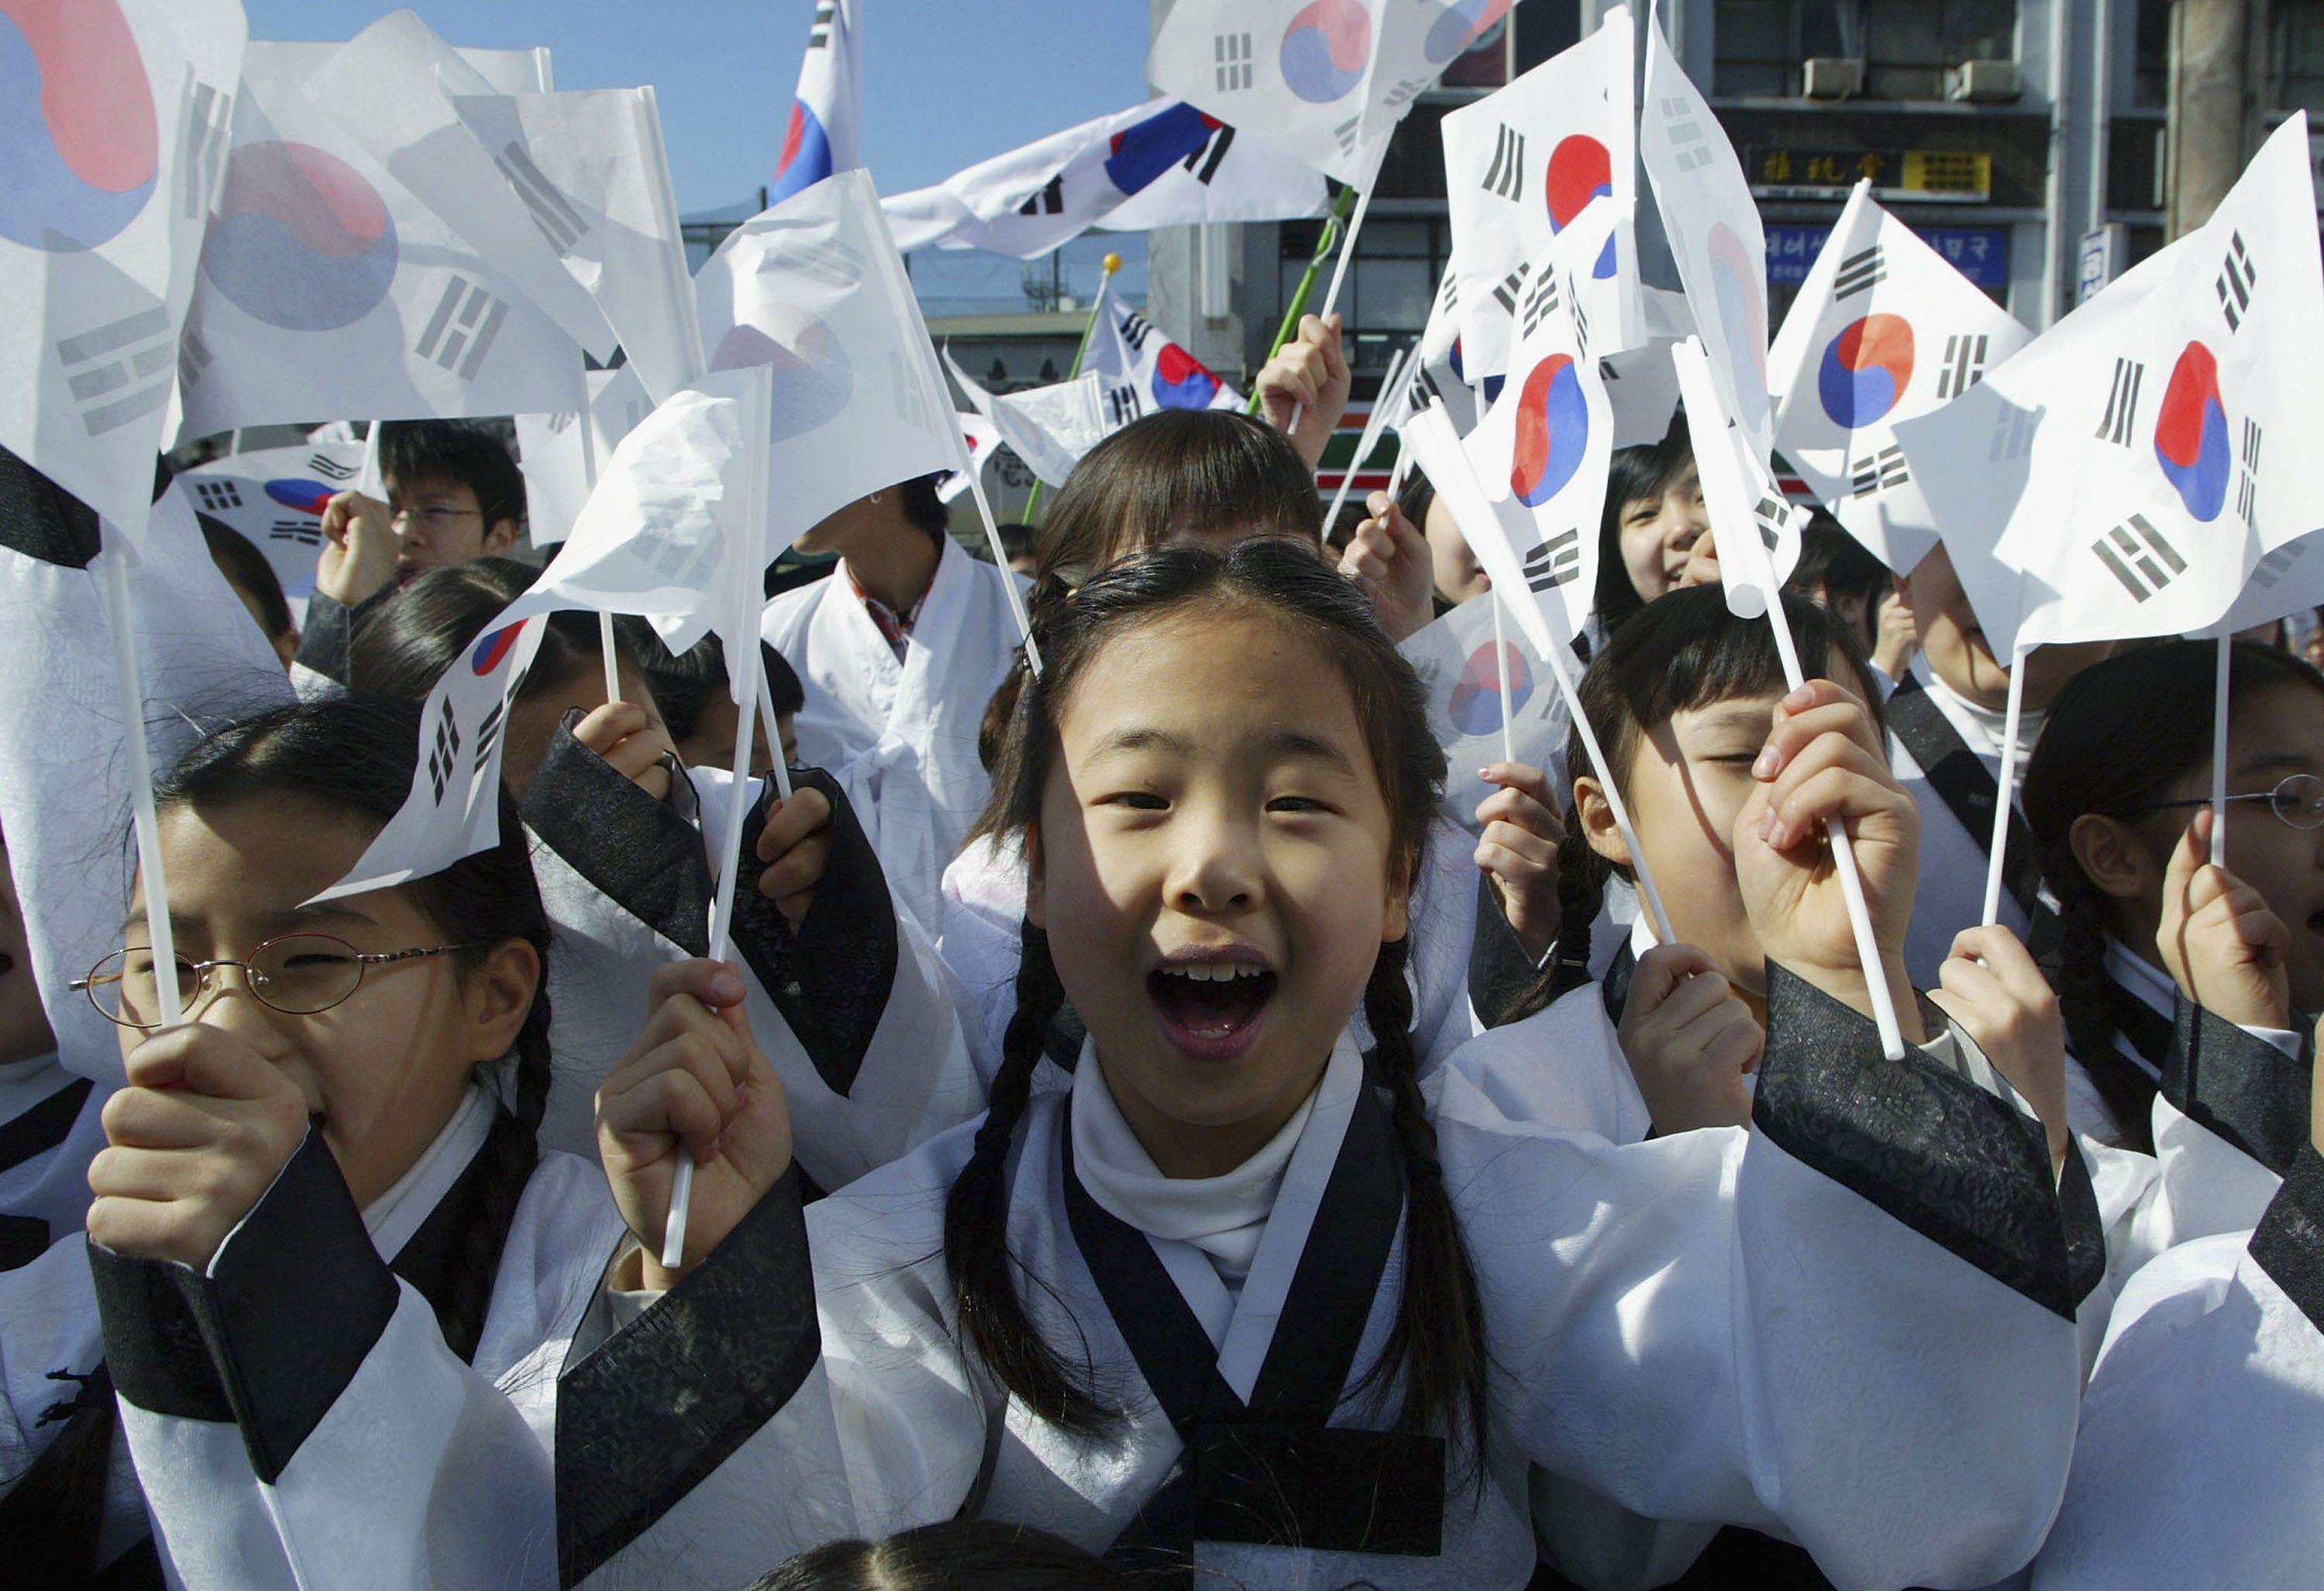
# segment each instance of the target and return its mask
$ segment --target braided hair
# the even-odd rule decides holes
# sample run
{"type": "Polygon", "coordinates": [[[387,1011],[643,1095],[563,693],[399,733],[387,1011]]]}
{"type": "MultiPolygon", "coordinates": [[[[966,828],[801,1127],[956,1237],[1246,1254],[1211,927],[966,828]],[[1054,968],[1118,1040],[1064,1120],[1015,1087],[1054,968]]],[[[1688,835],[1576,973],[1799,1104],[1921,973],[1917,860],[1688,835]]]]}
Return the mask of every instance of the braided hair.
{"type": "MultiPolygon", "coordinates": [[[[2020,802],[2038,848],[2044,878],[2060,905],[2061,932],[2052,974],[2073,1055],[2119,1125],[2123,1145],[2150,1151],[2153,1080],[2118,1051],[2113,982],[2104,965],[2107,941],[2131,933],[2123,906],[2089,878],[2072,846],[2075,823],[2083,815],[2114,816],[2126,823],[2154,859],[2166,858],[2176,844],[2188,810],[2138,813],[2209,765],[2217,642],[2172,640],[2119,654],[2078,674],[2058,694],[2027,766],[2020,802]]],[[[2324,676],[2290,653],[2240,640],[2229,653],[2230,692],[2241,700],[2276,685],[2299,684],[2324,694],[2324,676]]]]}
{"type": "MultiPolygon", "coordinates": [[[[1046,672],[1024,685],[995,772],[994,832],[1020,839],[1033,830],[1056,757],[1064,704],[1104,644],[1131,627],[1207,603],[1259,609],[1319,643],[1351,689],[1390,816],[1392,870],[1407,882],[1416,875],[1444,772],[1418,681],[1354,589],[1299,543],[1265,538],[1241,542],[1223,556],[1185,547],[1157,548],[1103,571],[1049,611],[1039,635],[1046,672]]],[[[1388,1348],[1365,1378],[1403,1381],[1402,1426],[1467,1434],[1482,1452],[1487,1366],[1479,1293],[1419,1091],[1404,943],[1382,944],[1364,996],[1381,1080],[1389,1090],[1406,1185],[1406,1274],[1388,1348]]],[[[1050,1016],[1065,998],[1044,935],[1028,930],[991,1111],[948,1200],[945,1249],[961,1324],[986,1368],[1038,1414],[1071,1430],[1103,1430],[1118,1420],[1033,1328],[1017,1294],[1005,1247],[1005,1165],[1050,1016]]]]}

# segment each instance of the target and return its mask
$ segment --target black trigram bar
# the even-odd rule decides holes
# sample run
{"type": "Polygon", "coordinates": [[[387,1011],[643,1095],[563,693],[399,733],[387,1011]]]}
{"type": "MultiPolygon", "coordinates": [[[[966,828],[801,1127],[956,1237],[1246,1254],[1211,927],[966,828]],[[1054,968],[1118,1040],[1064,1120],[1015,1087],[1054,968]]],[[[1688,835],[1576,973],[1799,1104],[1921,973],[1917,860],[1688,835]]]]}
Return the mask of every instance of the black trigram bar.
{"type": "Polygon", "coordinates": [[[1503,123],[1498,128],[1495,151],[1481,185],[1486,191],[1514,202],[1519,200],[1523,187],[1525,139],[1523,135],[1503,123]]]}
{"type": "Polygon", "coordinates": [[[1754,516],[1763,545],[1771,555],[1778,548],[1784,533],[1792,522],[1792,511],[1786,501],[1774,497],[1763,497],[1755,507],[1754,516]]]}
{"type": "Polygon", "coordinates": [[[1587,359],[1591,334],[1589,323],[1582,298],[1576,290],[1572,277],[1568,275],[1566,291],[1575,334],[1577,354],[1587,359]]]}
{"type": "Polygon", "coordinates": [[[1661,105],[1666,122],[1666,132],[1673,146],[1674,161],[1681,171],[1689,171],[1710,162],[1711,156],[1698,123],[1692,118],[1691,104],[1683,97],[1666,97],[1661,105]]]}
{"type": "Polygon", "coordinates": [[[211,356],[206,345],[189,325],[182,333],[178,359],[179,380],[181,387],[189,388],[198,382],[211,363],[211,356]]]}
{"type": "Polygon", "coordinates": [[[273,541],[294,543],[304,547],[319,547],[324,539],[318,522],[309,520],[300,520],[277,519],[269,525],[269,538],[273,541]]]}
{"type": "Polygon", "coordinates": [[[324,453],[318,452],[306,460],[307,467],[328,479],[341,482],[352,479],[360,473],[360,466],[343,463],[324,453]]]}
{"type": "Polygon", "coordinates": [[[243,501],[236,483],[230,480],[198,480],[191,481],[199,508],[216,513],[241,507],[243,501]]]}
{"type": "Polygon", "coordinates": [[[481,773],[504,722],[507,700],[504,694],[498,699],[479,726],[472,766],[474,769],[481,773]]]}
{"type": "Polygon", "coordinates": [[[1353,154],[1360,141],[1359,134],[1360,117],[1352,117],[1333,128],[1334,138],[1343,154],[1353,154]]]}
{"type": "Polygon", "coordinates": [[[2267,555],[2253,570],[2251,583],[2264,590],[2271,590],[2288,573],[2292,566],[2305,556],[2309,549],[2308,540],[2303,538],[2278,548],[2267,555]]]}
{"type": "Polygon", "coordinates": [[[178,353],[168,312],[158,304],[115,321],[58,341],[54,345],[70,393],[88,436],[102,436],[165,406],[169,400],[178,353]]]}
{"type": "Polygon", "coordinates": [[[835,288],[851,288],[862,280],[866,273],[866,259],[860,252],[838,239],[829,239],[786,257],[785,263],[800,273],[835,288]]]}
{"type": "Polygon", "coordinates": [[[2125,523],[2116,526],[2091,546],[2095,556],[2118,579],[2138,602],[2142,602],[2161,591],[2187,568],[2185,561],[2144,515],[2135,513],[2125,523]]]}
{"type": "Polygon", "coordinates": [[[1038,191],[1020,205],[1019,214],[1029,216],[1042,214],[1054,215],[1061,214],[1065,207],[1063,192],[1063,172],[1054,176],[1038,191]]]}
{"type": "Polygon", "coordinates": [[[455,274],[448,284],[415,347],[415,353],[466,380],[473,379],[508,312],[506,305],[480,286],[455,274]]]}
{"type": "Polygon", "coordinates": [[[1216,88],[1222,91],[1249,90],[1254,86],[1254,58],[1251,33],[1222,33],[1214,36],[1214,74],[1216,88]]]}
{"type": "Polygon", "coordinates": [[[448,781],[457,767],[456,759],[461,741],[453,708],[447,696],[440,704],[440,721],[433,747],[427,765],[433,787],[436,805],[441,805],[448,781]]]}
{"type": "Polygon", "coordinates": [[[1119,383],[1106,389],[1103,397],[1109,426],[1117,428],[1140,417],[1134,386],[1129,383],[1119,383]]]}
{"type": "Polygon", "coordinates": [[[1562,301],[1557,274],[1553,271],[1545,271],[1526,293],[1521,318],[1521,336],[1530,336],[1542,320],[1557,310],[1562,301]]]}
{"type": "Polygon", "coordinates": [[[811,50],[828,48],[832,26],[835,19],[836,6],[833,0],[825,0],[816,11],[807,48],[811,50]]]}
{"type": "Polygon", "coordinates": [[[2034,412],[2006,405],[1994,431],[1988,455],[1988,463],[1998,463],[2023,458],[2030,449],[2034,422],[2034,412]]]}
{"type": "Polygon", "coordinates": [[[653,535],[645,560],[650,567],[682,590],[702,590],[723,553],[723,534],[713,533],[701,540],[670,538],[665,535],[653,535]]]}
{"type": "Polygon", "coordinates": [[[1519,294],[1529,275],[1531,266],[1527,263],[1520,263],[1494,289],[1493,297],[1501,306],[1505,312],[1514,316],[1517,312],[1519,294]]]}
{"type": "Polygon", "coordinates": [[[1868,290],[1886,277],[1884,251],[1880,244],[1875,244],[1842,260],[1835,281],[1835,297],[1846,299],[1868,290]]]}
{"type": "Polygon", "coordinates": [[[1207,186],[1216,174],[1234,139],[1235,129],[1222,124],[1215,130],[1202,147],[1189,153],[1182,162],[1183,168],[1192,174],[1198,182],[1207,186]]]}
{"type": "Polygon", "coordinates": [[[2256,492],[2256,481],[2263,436],[2261,428],[2246,416],[2242,426],[2241,464],[2237,503],[2238,514],[2249,527],[2254,525],[2256,492]]]}
{"type": "Polygon", "coordinates": [[[1133,352],[1142,351],[1143,344],[1153,330],[1151,324],[1140,312],[1131,311],[1125,316],[1120,325],[1120,335],[1125,345],[1133,352]]]}
{"type": "Polygon", "coordinates": [[[1535,547],[1524,559],[1523,567],[1527,587],[1537,593],[1552,590],[1579,577],[1581,563],[1579,529],[1568,529],[1535,547]]]}
{"type": "Polygon", "coordinates": [[[1940,374],[1939,395],[1941,400],[1959,397],[1981,379],[1987,354],[1988,336],[1983,334],[1950,334],[1947,339],[1943,363],[1940,374]]]}
{"type": "Polygon", "coordinates": [[[231,143],[232,97],[200,80],[189,80],[185,94],[185,113],[181,143],[180,210],[186,220],[198,220],[205,214],[231,143]]]}
{"type": "Polygon", "coordinates": [[[2231,234],[2229,249],[2215,283],[2216,292],[2230,334],[2237,330],[2250,305],[2255,273],[2245,244],[2238,231],[2231,234]]]}
{"type": "Polygon", "coordinates": [[[2127,446],[2135,430],[2144,372],[2144,364],[2121,356],[2116,360],[2115,370],[2101,424],[2095,434],[2098,438],[2127,446]]]}
{"type": "Polygon", "coordinates": [[[1907,465],[1900,446],[1893,445],[1877,453],[1854,461],[1851,467],[1851,497],[1858,497],[1904,483],[1910,479],[1907,465]]]}
{"type": "Polygon", "coordinates": [[[541,172],[524,147],[511,141],[495,158],[495,162],[542,232],[560,254],[569,253],[588,229],[586,221],[560,190],[541,172]]]}

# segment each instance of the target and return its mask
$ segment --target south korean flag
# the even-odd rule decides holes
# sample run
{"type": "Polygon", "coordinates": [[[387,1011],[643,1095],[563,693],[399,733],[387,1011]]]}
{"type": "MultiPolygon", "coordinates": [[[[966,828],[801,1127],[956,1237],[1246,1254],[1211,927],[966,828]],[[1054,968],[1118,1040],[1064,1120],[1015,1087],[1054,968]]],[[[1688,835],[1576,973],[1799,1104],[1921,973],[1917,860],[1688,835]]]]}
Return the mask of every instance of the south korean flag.
{"type": "Polygon", "coordinates": [[[1769,354],[1770,384],[1777,404],[1775,446],[1852,534],[1897,573],[1909,573],[1938,541],[1937,526],[1892,428],[1959,398],[2032,339],[2030,333],[1873,198],[1865,182],[1855,190],[1811,271],[1769,354]]]}
{"type": "Polygon", "coordinates": [[[2206,224],[2117,280],[1951,404],[1895,429],[1996,648],[2021,606],[2018,645],[2186,633],[2216,624],[2267,554],[2314,529],[2324,497],[2324,452],[2302,440],[2312,427],[2316,350],[2324,347],[2324,295],[2303,114],[2273,134],[2206,224]]]}

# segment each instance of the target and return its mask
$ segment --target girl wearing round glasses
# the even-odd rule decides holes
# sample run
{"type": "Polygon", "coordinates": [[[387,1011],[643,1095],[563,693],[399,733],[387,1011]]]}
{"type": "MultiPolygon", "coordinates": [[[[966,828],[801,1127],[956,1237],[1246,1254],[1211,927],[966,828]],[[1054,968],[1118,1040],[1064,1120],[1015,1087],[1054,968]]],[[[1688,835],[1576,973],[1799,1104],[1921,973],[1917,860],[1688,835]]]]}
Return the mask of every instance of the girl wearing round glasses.
{"type": "Polygon", "coordinates": [[[346,1562],[347,1518],[367,1520],[360,1575],[367,1584],[426,1584],[451,1563],[479,1583],[534,1583],[554,1574],[549,1424],[555,1369],[622,1228],[594,1165],[535,1144],[550,1071],[544,972],[550,932],[511,802],[503,796],[501,844],[428,878],[311,906],[303,904],[345,874],[410,788],[417,709],[340,700],[277,709],[214,735],[161,782],[157,792],[185,1022],[164,1029],[142,897],[133,900],[123,945],[77,984],[120,1029],[126,1081],[102,1113],[109,1143],[90,1165],[89,1246],[59,1245],[34,1265],[41,1319],[23,1321],[5,1298],[9,1407],[0,1408],[0,1448],[35,1461],[0,1504],[0,1536],[42,1541],[69,1575],[118,1561],[152,1512],[160,1553],[185,1584],[304,1584],[346,1562]],[[45,1424],[60,1365],[88,1390],[45,1424]],[[135,1476],[119,1463],[116,1417],[135,1476]]]}

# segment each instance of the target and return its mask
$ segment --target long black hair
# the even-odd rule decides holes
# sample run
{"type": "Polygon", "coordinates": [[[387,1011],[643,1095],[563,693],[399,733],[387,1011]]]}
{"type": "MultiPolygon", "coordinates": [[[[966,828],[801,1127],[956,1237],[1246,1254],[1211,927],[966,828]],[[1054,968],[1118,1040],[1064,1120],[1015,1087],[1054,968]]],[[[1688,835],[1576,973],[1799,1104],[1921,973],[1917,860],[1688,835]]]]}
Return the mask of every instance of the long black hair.
{"type": "MultiPolygon", "coordinates": [[[[2090,880],[2071,848],[2075,820],[2090,814],[2124,817],[2159,861],[2168,857],[2193,809],[2131,815],[2210,763],[2217,642],[2172,640],[2118,654],[2078,674],[2057,695],[2026,769],[2020,802],[2040,851],[2044,879],[2058,900],[2061,922],[2053,979],[2074,1056],[2117,1122],[2125,1146],[2150,1152],[2153,1081],[2119,1053],[2104,952],[2108,936],[2121,937],[2126,926],[2115,901],[2090,880]]],[[[2243,701],[2273,685],[2297,683],[2324,694],[2324,675],[2289,652],[2239,640],[2230,651],[2230,692],[2243,701]]]]}
{"type": "Polygon", "coordinates": [[[1648,605],[1647,599],[1637,590],[1622,554],[1620,536],[1624,515],[1631,504],[1646,500],[1659,503],[1665,493],[1693,466],[1691,436],[1683,417],[1675,419],[1663,441],[1618,448],[1611,455],[1607,489],[1601,513],[1600,557],[1592,608],[1602,630],[1611,635],[1648,605]]]}
{"type": "Polygon", "coordinates": [[[754,1582],[748,1591],[1102,1591],[1143,1584],[1145,1577],[1104,1561],[1056,1535],[1028,1525],[998,1521],[954,1519],[908,1529],[876,1543],[860,1539],[835,1540],[799,1554],[754,1582]]]}
{"type": "MultiPolygon", "coordinates": [[[[364,694],[421,702],[453,662],[478,638],[493,617],[533,584],[540,572],[515,559],[488,557],[425,572],[400,592],[356,631],[347,667],[351,688],[364,694]]],[[[518,701],[562,685],[603,665],[599,624],[594,613],[565,609],[545,616],[541,644],[513,693],[518,701]]],[[[637,667],[633,628],[616,624],[616,661],[637,667]]]]}
{"type": "MultiPolygon", "coordinates": [[[[541,979],[514,1046],[514,1073],[500,1101],[519,1130],[493,1132],[483,1153],[491,1158],[469,1186],[460,1253],[436,1315],[447,1345],[468,1360],[480,1338],[503,1245],[538,1154],[535,1135],[547,1101],[551,1070],[547,970],[551,928],[536,886],[512,797],[501,791],[499,843],[400,888],[433,920],[446,940],[476,947],[454,953],[456,964],[473,970],[499,942],[524,939],[541,960],[541,979]]],[[[213,808],[267,796],[308,801],[381,828],[394,815],[410,787],[420,721],[416,704],[343,698],[282,704],[214,732],[154,783],[157,806],[213,808]]],[[[25,1544],[31,1559],[11,1558],[12,1572],[48,1577],[38,1583],[80,1584],[92,1573],[117,1412],[102,1366],[76,1399],[58,1406],[64,1427],[0,1504],[0,1541],[25,1544]]]]}
{"type": "MultiPolygon", "coordinates": [[[[1720,586],[1679,589],[1640,609],[1617,631],[1584,673],[1577,692],[1584,715],[1608,760],[1609,773],[1627,795],[1627,776],[1640,739],[1675,714],[1725,701],[1784,692],[1788,685],[1768,620],[1744,620],[1729,612],[1720,586]]],[[[1590,940],[1609,877],[1630,875],[1591,849],[1577,811],[1570,806],[1559,859],[1560,930],[1555,948],[1543,976],[1513,1001],[1504,1023],[1531,1015],[1588,979],[1590,940]]],[[[1789,593],[1783,596],[1783,612],[1802,659],[1815,676],[1835,652],[1846,658],[1850,684],[1869,707],[1876,727],[1885,727],[1881,693],[1854,631],[1831,611],[1789,593]]],[[[1578,728],[1569,732],[1567,765],[1575,777],[1592,772],[1578,728]]]]}
{"type": "MultiPolygon", "coordinates": [[[[1298,543],[1263,538],[1241,543],[1223,556],[1186,547],[1158,549],[1111,566],[1049,610],[1038,637],[1046,669],[1022,691],[995,777],[999,832],[1021,839],[1034,827],[1058,748],[1060,717],[1075,685],[1106,644],[1134,626],[1203,605],[1257,611],[1319,643],[1352,694],[1391,821],[1391,869],[1408,884],[1416,878],[1443,776],[1443,759],[1429,731],[1423,688],[1352,586],[1298,543]]],[[[1365,1012],[1377,1043],[1377,1075],[1388,1086],[1406,1179],[1406,1270],[1393,1334],[1366,1381],[1402,1375],[1406,1393],[1398,1428],[1471,1436],[1480,1453],[1486,1421],[1486,1357],[1479,1290],[1437,1158],[1434,1131],[1421,1102],[1403,941],[1382,944],[1365,991],[1365,1012]]],[[[1041,1417],[1071,1431],[1102,1432],[1117,1420],[1033,1327],[1019,1299],[1006,1244],[1006,1162],[1049,1021],[1064,998],[1045,934],[1028,930],[988,1115],[946,1203],[945,1251],[961,1323],[986,1368],[1041,1417]]]]}

